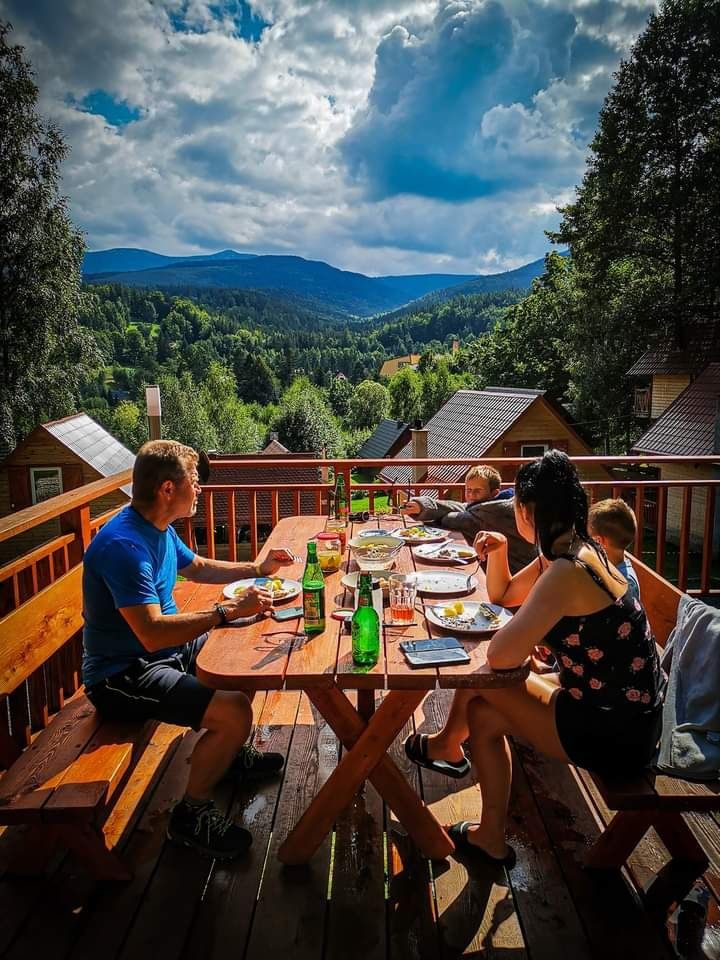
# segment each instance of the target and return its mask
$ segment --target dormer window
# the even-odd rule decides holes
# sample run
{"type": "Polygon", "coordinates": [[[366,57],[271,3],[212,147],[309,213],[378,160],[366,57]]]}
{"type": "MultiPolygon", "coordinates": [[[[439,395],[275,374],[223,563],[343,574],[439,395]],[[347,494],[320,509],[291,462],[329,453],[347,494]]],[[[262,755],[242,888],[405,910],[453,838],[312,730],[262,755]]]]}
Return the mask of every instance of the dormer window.
{"type": "Polygon", "coordinates": [[[535,458],[542,457],[549,448],[548,444],[535,443],[533,444],[521,444],[520,452],[520,456],[524,458],[535,458]]]}

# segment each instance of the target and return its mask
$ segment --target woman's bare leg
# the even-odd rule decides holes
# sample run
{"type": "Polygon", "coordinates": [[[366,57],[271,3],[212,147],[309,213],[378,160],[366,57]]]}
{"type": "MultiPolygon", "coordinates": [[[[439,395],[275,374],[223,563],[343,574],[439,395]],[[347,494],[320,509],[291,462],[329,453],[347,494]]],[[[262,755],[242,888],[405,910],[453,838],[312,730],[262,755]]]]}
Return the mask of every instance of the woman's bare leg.
{"type": "Polygon", "coordinates": [[[464,759],[464,753],[462,745],[469,735],[468,720],[468,704],[479,695],[477,689],[456,689],[447,720],[441,731],[428,737],[427,748],[428,756],[432,759],[441,759],[453,762],[458,762],[464,759]]]}
{"type": "Polygon", "coordinates": [[[557,686],[532,673],[524,685],[517,687],[480,690],[467,706],[473,762],[482,798],[482,810],[478,826],[468,831],[468,840],[480,846],[493,856],[502,857],[506,851],[505,832],[511,780],[511,757],[507,735],[518,736],[547,756],[568,760],[557,733],[554,701],[558,691],[557,686]]]}

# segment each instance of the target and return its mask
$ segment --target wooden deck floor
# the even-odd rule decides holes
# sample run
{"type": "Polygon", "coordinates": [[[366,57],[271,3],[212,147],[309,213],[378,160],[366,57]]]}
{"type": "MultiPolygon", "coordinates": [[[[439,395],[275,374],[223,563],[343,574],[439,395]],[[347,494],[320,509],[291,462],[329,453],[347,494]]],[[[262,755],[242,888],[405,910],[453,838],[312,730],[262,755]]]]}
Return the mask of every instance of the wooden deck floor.
{"type": "MultiPolygon", "coordinates": [[[[127,841],[126,854],[135,867],[135,878],[127,884],[96,884],[68,858],[58,861],[42,880],[0,875],[0,953],[11,960],[51,956],[56,960],[276,960],[487,957],[502,960],[625,960],[658,960],[675,955],[671,945],[673,927],[668,918],[688,882],[676,871],[662,870],[665,858],[660,842],[647,839],[625,874],[592,874],[581,869],[582,854],[598,830],[593,808],[566,765],[545,762],[521,747],[516,750],[510,830],[519,861],[509,876],[501,869],[469,867],[452,859],[439,864],[421,860],[370,785],[306,868],[282,868],[275,855],[279,843],[338,761],[339,747],[334,736],[299,693],[273,693],[256,699],[256,745],[285,752],[288,759],[284,780],[220,793],[218,799],[254,832],[252,856],[232,865],[216,865],[164,840],[169,809],[182,792],[196,733],[185,734],[127,841]]],[[[418,771],[403,760],[400,747],[405,731],[395,744],[396,759],[445,823],[478,813],[478,792],[471,780],[455,781],[418,771]]],[[[443,720],[447,705],[446,693],[429,696],[414,717],[418,729],[433,729],[443,720]]],[[[0,836],[0,856],[5,864],[22,837],[14,828],[0,836]]],[[[712,899],[707,923],[719,925],[717,901],[712,899]]],[[[718,864],[707,873],[707,882],[718,890],[718,864]]]]}

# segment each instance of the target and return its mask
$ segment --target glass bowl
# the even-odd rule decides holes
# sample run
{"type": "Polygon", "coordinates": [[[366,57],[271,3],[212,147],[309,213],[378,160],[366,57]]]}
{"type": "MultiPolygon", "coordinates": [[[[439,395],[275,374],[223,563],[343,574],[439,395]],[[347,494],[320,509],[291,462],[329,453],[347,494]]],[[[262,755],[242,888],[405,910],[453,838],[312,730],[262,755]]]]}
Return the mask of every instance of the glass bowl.
{"type": "Polygon", "coordinates": [[[353,537],[349,542],[350,550],[360,570],[367,571],[387,570],[391,568],[396,558],[405,544],[401,538],[386,535],[353,537]]]}

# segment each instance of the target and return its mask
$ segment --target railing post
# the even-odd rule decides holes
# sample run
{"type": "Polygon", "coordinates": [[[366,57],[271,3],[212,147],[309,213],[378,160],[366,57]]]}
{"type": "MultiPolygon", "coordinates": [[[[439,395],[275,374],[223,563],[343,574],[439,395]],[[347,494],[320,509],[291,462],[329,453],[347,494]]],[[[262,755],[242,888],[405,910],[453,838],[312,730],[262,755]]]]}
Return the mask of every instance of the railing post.
{"type": "Polygon", "coordinates": [[[77,539],[70,545],[74,565],[80,562],[92,539],[90,517],[90,505],[86,504],[60,517],[60,523],[61,531],[65,533],[72,531],[77,539]]]}
{"type": "Polygon", "coordinates": [[[658,574],[663,575],[665,570],[666,531],[667,527],[667,486],[658,486],[657,509],[656,532],[656,560],[655,569],[658,574]]]}
{"type": "Polygon", "coordinates": [[[634,548],[635,556],[642,561],[642,554],[644,535],[644,523],[645,521],[644,514],[645,494],[643,486],[639,486],[635,488],[635,502],[636,530],[634,548]]]}
{"type": "Polygon", "coordinates": [[[681,514],[680,535],[678,566],[678,586],[680,590],[686,591],[688,584],[688,558],[690,529],[692,505],[692,487],[684,486],[683,491],[681,514]]]}
{"type": "Polygon", "coordinates": [[[228,492],[228,555],[230,562],[237,562],[237,531],[236,518],[235,495],[235,491],[228,492]]]}
{"type": "Polygon", "coordinates": [[[206,552],[209,559],[215,559],[215,529],[214,506],[214,496],[212,491],[203,491],[206,498],[206,552]]]}
{"type": "Polygon", "coordinates": [[[703,593],[709,593],[711,586],[711,571],[713,550],[716,488],[709,485],[706,489],[703,546],[702,555],[701,580],[700,588],[703,593]]]}
{"type": "Polygon", "coordinates": [[[250,560],[254,560],[258,552],[258,539],[257,516],[257,490],[251,490],[248,495],[249,505],[250,548],[250,560]]]}

